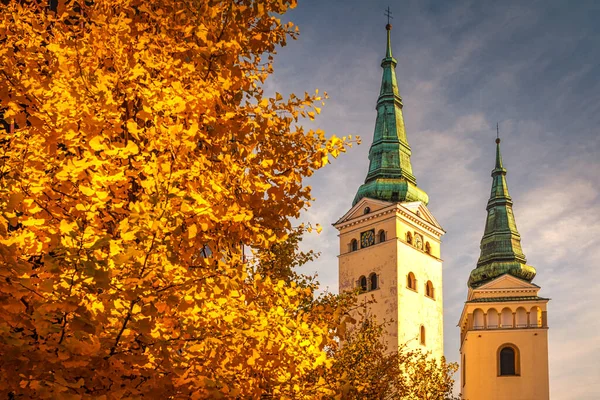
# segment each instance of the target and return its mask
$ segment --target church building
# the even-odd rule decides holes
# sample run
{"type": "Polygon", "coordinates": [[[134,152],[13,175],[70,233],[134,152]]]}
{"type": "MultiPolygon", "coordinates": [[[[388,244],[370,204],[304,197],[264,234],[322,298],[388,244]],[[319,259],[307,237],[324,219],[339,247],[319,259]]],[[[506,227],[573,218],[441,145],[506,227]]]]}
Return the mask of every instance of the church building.
{"type": "Polygon", "coordinates": [[[532,283],[536,270],[527,263],[521,246],[506,180],[506,170],[503,165],[499,137],[496,141],[496,156],[495,167],[492,172],[492,190],[487,206],[487,218],[483,237],[480,244],[481,252],[476,268],[472,270],[468,282],[468,294],[458,326],[461,332],[460,358],[461,370],[461,393],[464,400],[488,399],[493,400],[549,400],[547,299],[538,296],[540,287],[532,283]]]}
{"type": "Polygon", "coordinates": [[[443,356],[443,326],[442,261],[440,257],[440,239],[444,231],[427,208],[428,196],[418,185],[411,165],[411,149],[408,143],[403,117],[403,105],[397,83],[395,69],[397,62],[392,53],[390,37],[391,27],[388,23],[386,56],[382,61],[383,75],[379,97],[376,105],[377,115],[373,139],[369,152],[370,165],[364,184],[359,188],[350,210],[333,225],[339,230],[340,245],[339,266],[339,292],[359,288],[366,299],[375,298],[376,304],[369,304],[367,312],[379,321],[394,320],[387,330],[385,340],[391,351],[403,345],[430,351],[437,357],[443,356]]]}
{"type": "MultiPolygon", "coordinates": [[[[393,321],[387,328],[384,339],[390,351],[402,346],[429,352],[438,359],[444,354],[441,237],[445,232],[427,207],[429,195],[419,187],[411,163],[411,153],[403,118],[403,103],[398,87],[395,69],[397,62],[391,53],[391,26],[388,22],[386,52],[381,64],[383,74],[379,96],[376,105],[377,114],[372,143],[369,152],[369,167],[366,178],[356,194],[350,210],[333,225],[339,232],[339,292],[359,289],[364,300],[366,314],[380,322],[393,321]]],[[[463,400],[545,400],[549,399],[547,299],[537,296],[540,288],[531,282],[535,275],[535,269],[527,264],[521,246],[506,182],[506,170],[503,166],[500,151],[500,140],[496,139],[496,163],[492,173],[493,181],[480,257],[468,280],[468,295],[460,320],[460,387],[463,400]]]]}

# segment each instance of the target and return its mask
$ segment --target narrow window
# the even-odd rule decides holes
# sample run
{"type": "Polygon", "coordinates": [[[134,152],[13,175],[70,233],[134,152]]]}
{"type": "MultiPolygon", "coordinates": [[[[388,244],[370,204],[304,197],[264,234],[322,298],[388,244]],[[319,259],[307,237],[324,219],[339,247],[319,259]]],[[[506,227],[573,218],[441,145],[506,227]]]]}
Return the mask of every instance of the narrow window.
{"type": "Polygon", "coordinates": [[[356,251],[358,248],[358,241],[356,239],[352,239],[350,246],[351,247],[351,251],[356,251]]]}
{"type": "Polygon", "coordinates": [[[513,328],[513,314],[510,308],[504,308],[501,312],[500,316],[501,318],[501,328],[513,328]]]}
{"type": "Polygon", "coordinates": [[[378,239],[380,243],[386,241],[386,235],[384,230],[380,230],[378,235],[378,239]]]}
{"type": "Polygon", "coordinates": [[[474,310],[473,315],[473,329],[477,330],[480,329],[484,329],[484,314],[482,310],[478,308],[474,310]]]}
{"type": "Polygon", "coordinates": [[[462,381],[462,386],[464,387],[466,383],[466,355],[463,355],[462,373],[463,383],[462,381]]]}
{"type": "Polygon", "coordinates": [[[406,237],[406,241],[408,244],[412,244],[412,234],[409,232],[407,232],[406,237]]]}
{"type": "Polygon", "coordinates": [[[495,329],[500,327],[499,324],[500,319],[499,318],[499,313],[493,308],[492,308],[487,311],[487,328],[490,329],[495,329]]]}
{"type": "Polygon", "coordinates": [[[410,271],[407,277],[407,287],[411,289],[416,290],[416,282],[415,275],[411,272],[410,271]]]}
{"type": "Polygon", "coordinates": [[[425,328],[426,327],[422,326],[420,328],[420,341],[421,345],[426,345],[425,328]]]}
{"type": "Polygon", "coordinates": [[[425,249],[426,253],[431,254],[431,247],[429,243],[430,242],[426,242],[425,249]]]}
{"type": "Polygon", "coordinates": [[[499,376],[519,376],[519,354],[518,348],[511,344],[506,344],[508,345],[503,345],[498,353],[499,376]]]}
{"type": "Polygon", "coordinates": [[[365,276],[361,276],[359,279],[359,285],[361,292],[366,292],[367,290],[367,279],[365,276]]]}
{"type": "Polygon", "coordinates": [[[529,326],[532,327],[542,327],[543,325],[542,312],[540,308],[536,306],[534,306],[530,311],[530,317],[529,326]]]}
{"type": "Polygon", "coordinates": [[[431,281],[427,281],[425,288],[425,293],[427,297],[434,298],[434,289],[433,285],[431,281]]]}
{"type": "Polygon", "coordinates": [[[369,277],[370,289],[368,290],[373,290],[378,289],[378,277],[376,273],[371,273],[369,277]]]}
{"type": "Polygon", "coordinates": [[[516,311],[515,319],[516,324],[515,327],[518,328],[525,328],[528,326],[527,321],[527,314],[526,310],[522,307],[519,307],[516,311]]]}

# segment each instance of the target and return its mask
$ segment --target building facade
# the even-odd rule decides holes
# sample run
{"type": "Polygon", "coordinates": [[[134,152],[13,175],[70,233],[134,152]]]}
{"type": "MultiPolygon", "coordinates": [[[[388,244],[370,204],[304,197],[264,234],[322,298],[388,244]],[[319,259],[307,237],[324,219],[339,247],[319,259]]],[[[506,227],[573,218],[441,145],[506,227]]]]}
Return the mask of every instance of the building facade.
{"type": "Polygon", "coordinates": [[[472,270],[468,282],[469,290],[459,323],[461,334],[460,358],[461,370],[461,392],[463,400],[549,400],[547,299],[538,296],[540,287],[531,282],[536,273],[535,269],[527,264],[521,246],[506,180],[506,170],[503,165],[500,149],[500,139],[496,139],[496,165],[492,172],[493,184],[487,207],[487,217],[484,234],[481,243],[481,253],[476,268],[472,270]]]}
{"type": "Polygon", "coordinates": [[[367,314],[380,322],[391,321],[386,333],[385,340],[390,351],[404,345],[429,351],[437,357],[443,356],[443,324],[442,261],[440,257],[440,239],[444,231],[427,208],[428,196],[417,184],[410,161],[411,151],[406,135],[403,117],[403,105],[397,83],[395,69],[397,61],[393,58],[390,39],[391,25],[387,24],[386,56],[382,61],[383,75],[379,97],[376,105],[377,115],[372,145],[369,152],[369,169],[364,183],[358,190],[351,209],[333,225],[339,230],[340,245],[339,268],[339,286],[340,292],[359,288],[364,300],[374,298],[377,302],[365,305],[367,314]]]}

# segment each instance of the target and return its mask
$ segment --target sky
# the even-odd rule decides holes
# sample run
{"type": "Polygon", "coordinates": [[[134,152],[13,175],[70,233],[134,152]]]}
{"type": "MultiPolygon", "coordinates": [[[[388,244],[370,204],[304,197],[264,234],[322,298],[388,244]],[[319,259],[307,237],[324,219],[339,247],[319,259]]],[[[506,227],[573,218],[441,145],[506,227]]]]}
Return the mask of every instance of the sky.
{"type": "Polygon", "coordinates": [[[540,296],[551,298],[548,314],[551,399],[600,399],[600,134],[600,1],[499,1],[386,0],[299,0],[299,6],[283,17],[299,25],[300,36],[277,53],[274,74],[267,82],[266,90],[283,93],[325,90],[330,97],[317,120],[306,127],[324,129],[329,136],[359,135],[363,141],[308,179],[315,201],[301,219],[323,225],[323,233],[308,235],[303,245],[321,253],[320,259],[304,267],[303,272],[318,275],[322,290],[338,291],[338,232],[330,225],[350,209],[354,195],[366,176],[382,71],[380,63],[385,54],[385,8],[389,6],[393,15],[392,42],[409,144],[412,149],[412,166],[419,186],[429,194],[429,208],[446,231],[442,239],[445,354],[450,361],[458,361],[460,344],[457,324],[467,293],[467,278],[478,260],[494,163],[496,126],[499,122],[503,159],[518,229],[528,263],[538,270],[533,282],[541,287],[540,296]]]}

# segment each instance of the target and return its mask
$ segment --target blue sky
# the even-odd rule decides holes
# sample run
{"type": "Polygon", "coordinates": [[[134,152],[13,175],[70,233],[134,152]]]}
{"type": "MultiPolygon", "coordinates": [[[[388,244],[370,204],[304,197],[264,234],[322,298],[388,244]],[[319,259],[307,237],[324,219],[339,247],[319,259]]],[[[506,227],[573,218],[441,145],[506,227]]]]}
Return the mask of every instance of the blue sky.
{"type": "Polygon", "coordinates": [[[300,26],[300,40],[292,41],[276,55],[275,74],[268,80],[266,90],[284,93],[324,90],[331,96],[318,119],[306,126],[323,129],[330,135],[360,135],[363,141],[309,179],[316,200],[302,219],[323,224],[323,233],[305,238],[305,246],[321,252],[321,258],[304,269],[308,273],[317,273],[323,288],[337,293],[337,232],[331,225],[351,207],[352,199],[366,175],[381,75],[380,63],[385,51],[385,8],[389,5],[393,14],[392,40],[408,138],[413,151],[412,162],[418,185],[430,194],[429,208],[447,232],[443,238],[445,333],[445,354],[451,361],[458,361],[459,333],[456,325],[466,297],[466,281],[479,256],[479,244],[483,231],[495,152],[495,125],[499,122],[508,183],[525,256],[538,272],[534,282],[543,288],[539,294],[552,299],[549,305],[551,399],[598,399],[600,392],[600,264],[600,1],[419,1],[300,0],[299,6],[284,17],[300,26]]]}

